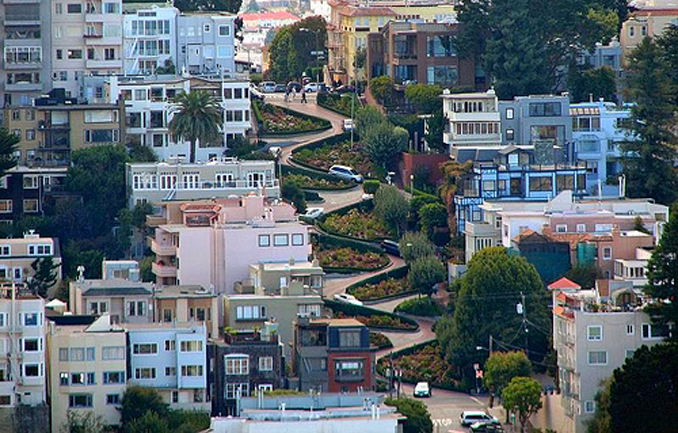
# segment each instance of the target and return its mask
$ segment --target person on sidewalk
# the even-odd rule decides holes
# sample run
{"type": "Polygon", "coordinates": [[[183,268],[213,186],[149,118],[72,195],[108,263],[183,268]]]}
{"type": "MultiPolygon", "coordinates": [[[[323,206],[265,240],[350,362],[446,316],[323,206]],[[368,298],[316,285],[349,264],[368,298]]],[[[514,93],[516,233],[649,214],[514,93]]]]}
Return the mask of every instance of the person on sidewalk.
{"type": "Polygon", "coordinates": [[[284,97],[284,102],[289,102],[290,90],[290,88],[288,87],[286,87],[284,97]]]}
{"type": "Polygon", "coordinates": [[[305,89],[302,88],[301,93],[301,103],[307,103],[306,93],[305,89]]]}

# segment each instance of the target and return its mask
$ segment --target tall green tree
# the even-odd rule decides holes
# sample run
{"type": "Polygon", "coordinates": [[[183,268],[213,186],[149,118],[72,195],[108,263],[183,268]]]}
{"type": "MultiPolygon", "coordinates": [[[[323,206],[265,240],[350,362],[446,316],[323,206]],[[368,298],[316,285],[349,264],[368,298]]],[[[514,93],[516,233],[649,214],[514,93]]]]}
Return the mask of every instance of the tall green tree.
{"type": "Polygon", "coordinates": [[[525,347],[525,334],[522,315],[517,313],[517,304],[522,303],[521,292],[525,297],[525,308],[529,332],[529,354],[532,359],[541,359],[549,347],[548,337],[550,326],[550,313],[547,306],[548,298],[540,277],[535,268],[522,257],[509,253],[507,249],[500,247],[491,247],[482,250],[475,254],[469,263],[467,272],[461,279],[453,316],[445,319],[436,328],[436,334],[439,342],[454,365],[465,366],[484,359],[488,354],[476,350],[476,347],[485,345],[491,335],[497,341],[510,342],[519,347],[525,347]]]}
{"type": "Polygon", "coordinates": [[[405,90],[405,97],[410,103],[414,104],[419,114],[432,114],[442,110],[442,99],[441,97],[443,90],[440,86],[436,85],[420,84],[413,84],[407,86],[405,90]]]}
{"type": "MultiPolygon", "coordinates": [[[[661,35],[655,39],[663,53],[663,58],[667,65],[666,73],[674,86],[678,87],[678,25],[675,24],[671,24],[666,27],[661,35]]],[[[675,92],[673,100],[674,105],[678,106],[678,89],[674,88],[675,92]]]]}
{"type": "Polygon", "coordinates": [[[319,61],[313,52],[322,51],[326,45],[327,34],[326,29],[326,23],[321,16],[311,16],[285,27],[276,32],[269,46],[270,62],[268,74],[268,78],[284,82],[293,79],[299,79],[309,66],[315,67],[317,61],[321,67],[324,61],[319,61]]]}
{"type": "Polygon", "coordinates": [[[199,90],[188,93],[182,92],[175,98],[176,105],[170,109],[173,116],[169,124],[169,130],[175,141],[182,140],[189,141],[190,145],[189,159],[191,163],[195,162],[196,154],[196,148],[198,141],[203,145],[216,142],[220,139],[219,127],[222,123],[221,110],[216,98],[204,91],[199,90]]]}
{"type": "Polygon", "coordinates": [[[650,348],[642,346],[636,350],[633,357],[626,360],[622,367],[614,371],[610,391],[609,411],[613,433],[627,433],[643,431],[652,432],[674,432],[678,418],[678,345],[674,343],[657,345],[650,348]]]}
{"type": "Polygon", "coordinates": [[[128,386],[122,397],[120,412],[121,412],[121,420],[124,432],[129,433],[129,429],[134,421],[140,419],[148,412],[154,413],[161,418],[165,418],[169,415],[168,405],[163,401],[161,396],[155,389],[138,386],[128,386]]]}
{"type": "Polygon", "coordinates": [[[433,425],[430,414],[427,408],[422,402],[413,399],[402,397],[399,399],[395,399],[391,398],[384,401],[384,404],[396,407],[397,411],[407,418],[403,427],[403,433],[432,433],[433,429],[433,425]]]}
{"type": "Polygon", "coordinates": [[[419,221],[422,231],[431,239],[433,239],[434,231],[437,228],[447,226],[448,218],[447,208],[441,203],[430,203],[422,207],[419,212],[419,221]]]}
{"type": "Polygon", "coordinates": [[[388,121],[387,118],[376,107],[369,105],[366,106],[356,111],[355,122],[356,130],[360,136],[365,136],[372,129],[388,121]]]}
{"type": "Polygon", "coordinates": [[[418,258],[411,263],[408,275],[408,280],[411,287],[417,290],[420,294],[430,296],[433,294],[435,285],[444,281],[447,277],[447,272],[445,267],[439,259],[433,255],[430,255],[418,258]]]}
{"type": "Polygon", "coordinates": [[[28,281],[28,286],[32,293],[36,294],[43,298],[47,298],[49,289],[55,285],[57,281],[57,270],[60,266],[59,264],[55,264],[52,257],[42,257],[34,260],[31,265],[34,274],[28,281]]]}
{"type": "Polygon", "coordinates": [[[291,202],[295,207],[298,213],[304,213],[306,210],[306,203],[305,196],[304,192],[296,181],[288,179],[285,179],[283,182],[281,193],[283,197],[291,202]]]}
{"type": "Polygon", "coordinates": [[[374,195],[374,199],[375,213],[388,224],[393,231],[399,236],[406,220],[409,208],[409,204],[402,192],[392,185],[382,185],[374,195]]]}
{"type": "Polygon", "coordinates": [[[370,92],[374,97],[380,104],[388,106],[393,102],[394,92],[395,92],[393,79],[388,76],[380,76],[370,80],[369,87],[370,92]]]}
{"type": "Polygon", "coordinates": [[[568,78],[568,87],[570,94],[571,102],[585,102],[591,99],[597,101],[602,98],[606,101],[615,101],[617,88],[616,87],[616,76],[614,70],[608,66],[604,66],[599,68],[582,69],[578,67],[572,70],[568,78]]]}
{"type": "Polygon", "coordinates": [[[669,65],[665,58],[661,46],[648,37],[630,54],[626,89],[627,97],[636,104],[631,108],[631,120],[628,126],[634,138],[622,144],[624,173],[627,179],[627,192],[630,197],[650,197],[661,203],[671,204],[677,196],[678,186],[678,176],[673,164],[677,154],[678,139],[672,130],[676,121],[676,107],[675,103],[677,84],[670,80],[669,65]]]}
{"type": "Polygon", "coordinates": [[[424,135],[426,142],[431,150],[438,153],[448,153],[448,147],[443,140],[443,135],[445,131],[447,120],[441,110],[439,111],[434,111],[432,115],[426,119],[426,127],[424,135]]]}
{"type": "Polygon", "coordinates": [[[611,378],[609,378],[600,383],[600,389],[596,394],[594,399],[596,403],[594,417],[589,422],[587,426],[587,433],[613,433],[612,426],[612,422],[609,410],[610,406],[610,394],[611,378]]]}
{"type": "Polygon", "coordinates": [[[106,430],[106,424],[104,418],[100,415],[95,414],[93,411],[81,412],[71,410],[67,410],[67,418],[63,425],[59,428],[61,433],[104,433],[106,430]]]}
{"type": "Polygon", "coordinates": [[[420,258],[434,254],[435,250],[433,245],[425,234],[421,232],[407,232],[400,238],[399,245],[399,250],[403,259],[409,264],[420,258]]]}
{"type": "Polygon", "coordinates": [[[4,175],[9,170],[17,165],[17,160],[14,153],[20,140],[18,136],[4,128],[0,128],[0,177],[4,175]]]}
{"type": "Polygon", "coordinates": [[[524,352],[516,351],[508,352],[493,352],[488,359],[486,363],[483,381],[484,385],[488,388],[493,389],[500,393],[511,381],[514,377],[526,377],[530,375],[531,371],[531,364],[524,352]]]}
{"type": "Polygon", "coordinates": [[[207,11],[222,11],[229,12],[232,14],[237,14],[240,10],[242,0],[175,0],[173,4],[182,12],[207,11]]]}
{"type": "MultiPolygon", "coordinates": [[[[656,325],[665,326],[678,323],[678,303],[674,301],[678,298],[678,205],[673,205],[668,223],[664,224],[662,235],[647,265],[647,274],[648,282],[644,289],[647,294],[658,302],[647,307],[656,325]]],[[[672,332],[671,341],[678,341],[678,333],[672,332]]]]}
{"type": "Polygon", "coordinates": [[[409,137],[408,131],[400,127],[393,127],[393,125],[387,122],[382,122],[381,124],[368,130],[364,137],[361,136],[365,151],[374,164],[387,168],[390,166],[394,158],[407,148],[409,137]]]}
{"type": "Polygon", "coordinates": [[[514,377],[502,393],[502,404],[505,409],[516,412],[521,426],[521,432],[525,433],[529,417],[536,413],[542,407],[541,396],[542,388],[540,383],[534,379],[527,377],[514,377]]]}

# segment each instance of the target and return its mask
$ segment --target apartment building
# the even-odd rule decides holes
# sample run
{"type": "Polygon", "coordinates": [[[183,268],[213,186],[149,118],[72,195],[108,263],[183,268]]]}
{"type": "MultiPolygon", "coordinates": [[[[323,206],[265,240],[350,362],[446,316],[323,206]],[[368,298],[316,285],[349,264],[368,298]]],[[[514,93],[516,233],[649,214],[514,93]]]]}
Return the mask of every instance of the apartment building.
{"type": "Polygon", "coordinates": [[[122,73],[122,26],[123,22],[122,9],[122,0],[74,0],[58,1],[51,1],[52,6],[51,35],[52,76],[54,88],[63,88],[70,97],[80,98],[85,96],[84,79],[86,75],[103,76],[122,73]]]}
{"type": "Polygon", "coordinates": [[[103,418],[106,425],[116,426],[120,424],[120,404],[126,387],[127,369],[127,346],[125,329],[112,323],[108,314],[104,314],[94,321],[87,320],[74,324],[61,323],[58,317],[49,323],[47,342],[49,353],[49,388],[52,432],[58,432],[67,422],[68,411],[80,414],[92,413],[103,418]]]}
{"type": "MultiPolygon", "coordinates": [[[[654,203],[648,199],[631,199],[610,197],[592,198],[576,198],[571,191],[565,190],[550,200],[533,201],[519,200],[487,200],[479,206],[480,210],[479,221],[467,221],[465,228],[467,261],[477,251],[487,246],[501,245],[510,248],[514,239],[528,229],[542,234],[545,226],[549,227],[551,236],[555,238],[575,237],[576,260],[592,260],[600,254],[600,262],[609,261],[611,266],[614,261],[612,250],[576,246],[587,239],[594,239],[596,235],[609,235],[617,228],[620,233],[634,231],[636,218],[640,218],[645,228],[651,233],[655,243],[661,234],[661,228],[664,222],[668,221],[668,206],[654,203]]],[[[636,250],[634,246],[629,254],[636,250]]]]}
{"type": "Polygon", "coordinates": [[[645,37],[650,37],[654,38],[663,34],[665,29],[669,26],[678,24],[678,6],[673,2],[668,4],[656,5],[653,4],[641,5],[629,15],[628,19],[622,24],[622,28],[620,34],[620,42],[623,52],[623,67],[627,66],[630,53],[640,44],[645,37]]]}
{"type": "Polygon", "coordinates": [[[8,171],[0,180],[0,222],[9,224],[23,217],[41,215],[45,206],[50,200],[64,191],[64,185],[67,173],[67,167],[55,168],[16,166],[8,171]]]}
{"type": "Polygon", "coordinates": [[[587,431],[587,422],[593,418],[596,408],[595,394],[600,390],[600,382],[610,377],[615,369],[621,367],[626,359],[632,355],[637,348],[643,345],[651,346],[662,341],[668,330],[652,325],[650,317],[642,310],[645,302],[641,290],[626,287],[616,288],[611,285],[603,290],[580,290],[576,284],[568,281],[558,281],[548,287],[553,295],[553,338],[559,372],[561,399],[565,418],[559,425],[567,431],[582,433],[587,431]]]}
{"type": "Polygon", "coordinates": [[[213,340],[209,342],[208,348],[210,364],[210,377],[209,384],[212,403],[212,413],[218,416],[236,415],[236,399],[253,396],[284,387],[285,361],[283,354],[283,346],[279,340],[279,336],[277,332],[277,324],[267,322],[261,330],[251,331],[230,330],[224,334],[223,340],[213,340]]]}
{"type": "Polygon", "coordinates": [[[375,348],[370,346],[368,327],[354,319],[310,319],[306,317],[299,317],[295,322],[293,353],[293,370],[297,376],[300,391],[314,390],[318,392],[354,392],[362,390],[370,391],[374,390],[375,380],[375,348]]]}
{"type": "Polygon", "coordinates": [[[299,315],[318,318],[322,316],[323,303],[322,294],[322,284],[323,272],[317,263],[303,262],[299,263],[290,261],[289,263],[262,263],[250,266],[250,278],[235,284],[236,294],[225,295],[223,308],[224,326],[237,330],[246,330],[262,329],[269,322],[275,323],[279,338],[284,347],[285,355],[289,360],[291,343],[293,342],[294,328],[293,322],[299,315]]]}
{"type": "Polygon", "coordinates": [[[32,108],[9,108],[5,110],[5,128],[22,138],[18,147],[17,156],[20,163],[31,166],[65,166],[69,164],[72,151],[98,145],[125,143],[124,114],[124,106],[120,104],[79,104],[76,99],[66,97],[63,89],[54,89],[46,96],[36,99],[32,108]]]}
{"type": "Polygon", "coordinates": [[[140,272],[139,263],[134,260],[102,260],[102,279],[106,280],[121,279],[136,282],[140,282],[140,272]]]}
{"type": "Polygon", "coordinates": [[[96,316],[107,314],[110,318],[110,322],[115,324],[122,323],[149,323],[154,321],[153,298],[154,287],[152,283],[137,282],[121,279],[78,279],[69,283],[69,307],[71,312],[76,315],[92,315],[96,316]]]}
{"type": "Polygon", "coordinates": [[[34,275],[35,272],[31,266],[36,260],[46,258],[51,258],[54,264],[59,266],[55,269],[57,277],[57,281],[61,282],[61,257],[58,239],[46,237],[42,237],[38,234],[30,231],[21,238],[16,238],[0,239],[0,280],[7,280],[17,282],[25,282],[34,275]]]}
{"type": "Polygon", "coordinates": [[[573,161],[572,130],[572,123],[569,108],[569,97],[554,95],[532,95],[528,96],[517,96],[512,101],[499,101],[499,111],[501,115],[501,122],[502,144],[507,145],[533,146],[538,154],[540,163],[553,163],[561,153],[569,163],[573,161]]]}
{"type": "Polygon", "coordinates": [[[167,323],[178,322],[203,322],[207,332],[207,338],[219,338],[221,320],[220,309],[220,296],[212,291],[199,286],[160,286],[155,291],[153,297],[153,305],[154,321],[167,323]]]}
{"type": "Polygon", "coordinates": [[[195,12],[188,14],[180,14],[177,18],[177,64],[178,70],[185,70],[192,74],[214,74],[235,72],[235,23],[236,16],[223,12],[195,12]]]}
{"type": "Polygon", "coordinates": [[[569,109],[572,120],[572,138],[574,142],[576,159],[587,166],[587,185],[599,187],[604,195],[611,195],[616,194],[619,187],[618,177],[622,172],[620,144],[633,139],[631,132],[624,127],[630,121],[631,111],[629,107],[620,107],[616,104],[602,101],[575,104],[571,104],[569,109]]]}
{"type": "Polygon", "coordinates": [[[0,28],[0,38],[2,42],[4,54],[4,60],[0,66],[0,93],[2,97],[3,108],[11,106],[30,106],[34,98],[38,97],[52,85],[50,74],[51,66],[51,38],[49,37],[51,29],[51,16],[50,11],[51,3],[37,0],[29,0],[20,2],[4,2],[0,7],[0,14],[3,18],[0,28]]]}
{"type": "MultiPolygon", "coordinates": [[[[280,187],[275,175],[275,162],[268,160],[240,160],[233,158],[223,158],[204,163],[133,163],[126,166],[126,182],[131,191],[129,202],[130,208],[141,202],[146,202],[158,205],[162,202],[175,202],[193,200],[203,200],[215,198],[225,198],[235,195],[239,196],[251,193],[259,193],[270,198],[280,198],[280,187]]],[[[172,211],[166,208],[167,213],[172,211]]]]}
{"type": "Polygon", "coordinates": [[[210,404],[207,389],[206,331],[204,324],[184,323],[125,324],[128,337],[128,383],[156,389],[171,409],[178,409],[210,411],[210,404]]]}
{"type": "Polygon", "coordinates": [[[416,83],[438,85],[444,88],[453,88],[458,87],[475,88],[475,67],[473,59],[462,59],[457,54],[453,41],[458,31],[459,24],[431,23],[427,22],[389,21],[376,33],[370,33],[367,38],[367,80],[384,75],[392,78],[398,90],[403,90],[408,83],[416,83]]]}
{"type": "Polygon", "coordinates": [[[216,97],[223,111],[223,122],[220,126],[223,136],[221,141],[214,143],[198,143],[195,160],[204,162],[221,157],[231,141],[237,137],[247,135],[252,127],[250,109],[249,82],[245,76],[230,74],[207,77],[172,76],[124,77],[111,76],[106,80],[104,92],[105,98],[109,103],[122,103],[125,107],[125,125],[127,132],[125,143],[143,145],[152,148],[160,160],[171,161],[188,160],[190,143],[186,141],[174,142],[169,131],[169,124],[173,118],[175,104],[172,102],[179,93],[200,90],[208,92],[216,97]]]}
{"type": "Polygon", "coordinates": [[[152,4],[152,5],[126,12],[123,17],[123,70],[125,74],[130,75],[138,74],[175,73],[178,55],[177,50],[177,17],[180,13],[177,8],[167,5],[152,4]],[[167,68],[170,64],[174,67],[175,71],[167,68]]]}
{"type": "Polygon", "coordinates": [[[218,199],[209,202],[185,203],[179,205],[179,212],[169,211],[167,223],[159,225],[155,231],[155,241],[157,246],[156,260],[152,268],[158,285],[197,285],[208,288],[214,287],[216,293],[233,293],[236,282],[249,278],[249,265],[264,262],[285,263],[292,259],[298,262],[306,261],[311,253],[311,247],[307,226],[299,222],[292,205],[278,200],[268,201],[264,196],[251,193],[247,196],[218,199]]]}
{"type": "MultiPolygon", "coordinates": [[[[46,350],[45,339],[46,329],[44,315],[45,300],[31,293],[24,284],[6,283],[0,286],[0,350],[0,400],[0,411],[3,415],[3,431],[6,427],[5,422],[9,413],[14,414],[18,406],[27,407],[46,405],[46,379],[45,356],[46,350]]],[[[21,426],[21,416],[17,413],[14,422],[14,431],[37,431],[31,426],[21,426]]]]}
{"type": "Polygon", "coordinates": [[[486,92],[451,94],[447,91],[443,95],[443,113],[447,121],[443,137],[444,143],[449,146],[451,155],[458,148],[498,149],[502,147],[501,120],[498,104],[498,99],[494,90],[490,89],[486,92]]]}

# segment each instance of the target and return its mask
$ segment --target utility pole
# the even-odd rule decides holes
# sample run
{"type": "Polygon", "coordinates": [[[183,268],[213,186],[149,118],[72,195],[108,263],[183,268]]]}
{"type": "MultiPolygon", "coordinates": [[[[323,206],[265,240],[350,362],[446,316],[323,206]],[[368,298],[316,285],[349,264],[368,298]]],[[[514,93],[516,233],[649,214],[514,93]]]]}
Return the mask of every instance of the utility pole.
{"type": "Polygon", "coordinates": [[[488,344],[489,355],[491,356],[493,352],[493,339],[492,335],[489,335],[489,346],[488,344]]]}
{"type": "Polygon", "coordinates": [[[520,307],[518,313],[522,315],[522,326],[525,333],[525,351],[527,356],[529,357],[529,351],[528,347],[529,339],[529,331],[527,327],[526,308],[525,299],[525,295],[521,290],[520,294],[521,296],[521,300],[520,307]]]}

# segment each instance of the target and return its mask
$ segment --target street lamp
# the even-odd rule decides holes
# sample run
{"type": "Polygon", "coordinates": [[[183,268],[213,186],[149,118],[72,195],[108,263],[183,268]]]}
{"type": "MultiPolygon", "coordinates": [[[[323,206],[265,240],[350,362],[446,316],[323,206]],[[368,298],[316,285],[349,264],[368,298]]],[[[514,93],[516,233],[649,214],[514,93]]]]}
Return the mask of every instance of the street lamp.
{"type": "Polygon", "coordinates": [[[303,32],[307,32],[314,33],[315,37],[315,47],[316,69],[316,84],[319,85],[319,57],[320,53],[318,45],[318,37],[320,33],[320,29],[316,30],[312,30],[308,28],[300,28],[299,31],[303,32]]]}
{"type": "Polygon", "coordinates": [[[414,174],[412,174],[410,175],[411,189],[411,195],[414,196],[414,191],[413,193],[414,187],[414,174]]]}

